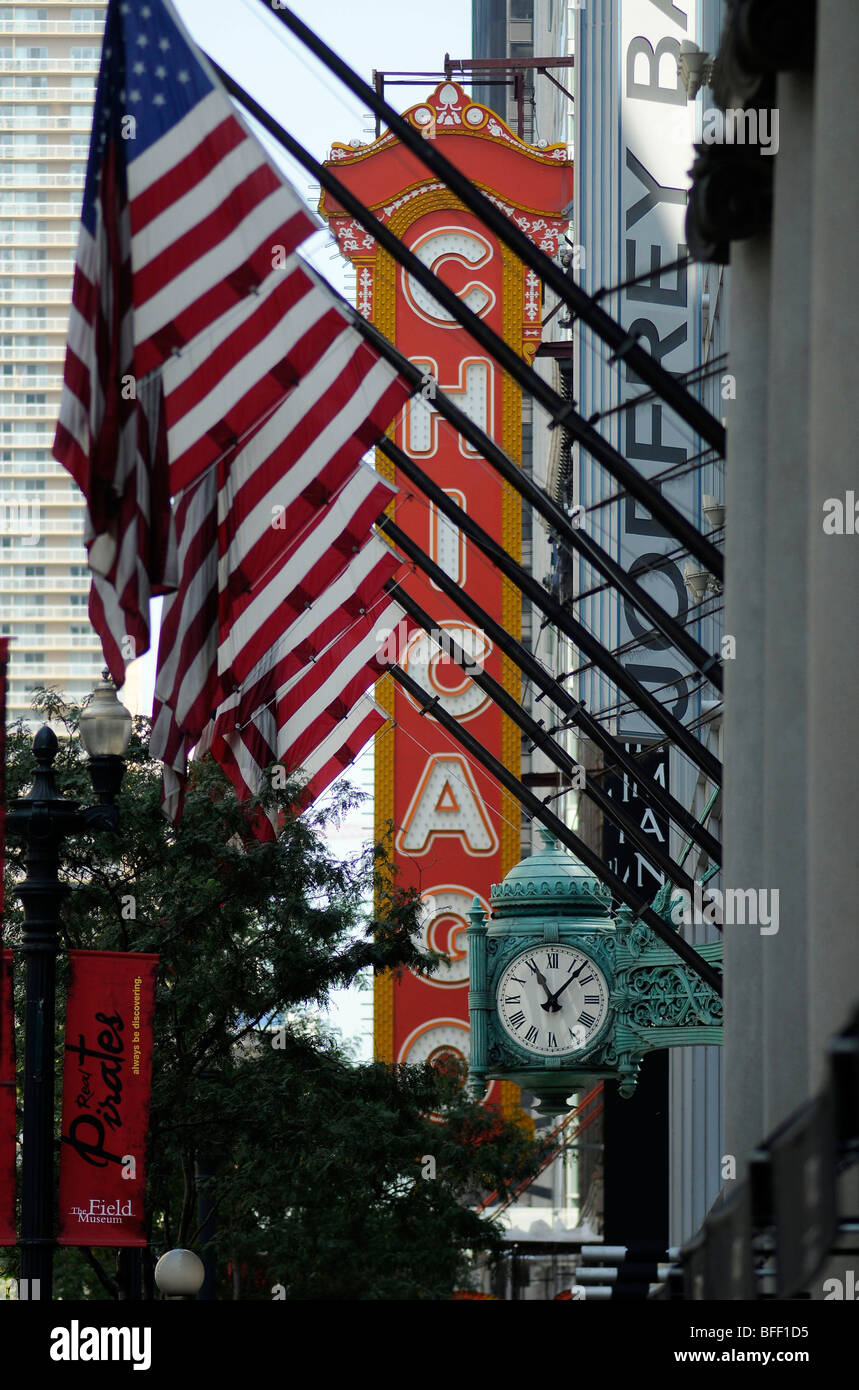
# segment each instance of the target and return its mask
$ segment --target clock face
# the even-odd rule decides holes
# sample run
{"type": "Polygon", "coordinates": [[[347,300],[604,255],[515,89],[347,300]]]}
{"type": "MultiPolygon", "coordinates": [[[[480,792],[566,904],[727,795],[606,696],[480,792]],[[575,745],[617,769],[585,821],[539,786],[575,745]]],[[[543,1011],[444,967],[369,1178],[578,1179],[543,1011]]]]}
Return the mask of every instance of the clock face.
{"type": "Polygon", "coordinates": [[[583,1050],[602,1028],[608,1012],[609,990],[605,976],[592,959],[576,947],[562,943],[539,943],[520,953],[504,969],[497,986],[497,1015],[502,1028],[519,1046],[537,1056],[545,1057],[583,1050]]]}

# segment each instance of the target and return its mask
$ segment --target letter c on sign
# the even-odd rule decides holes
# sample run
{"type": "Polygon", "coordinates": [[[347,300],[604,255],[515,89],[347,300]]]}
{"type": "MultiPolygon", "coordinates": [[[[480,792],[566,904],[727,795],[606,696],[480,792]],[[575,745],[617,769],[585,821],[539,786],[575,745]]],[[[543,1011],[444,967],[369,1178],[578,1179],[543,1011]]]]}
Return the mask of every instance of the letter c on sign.
{"type": "MultiPolygon", "coordinates": [[[[435,228],[418,239],[410,249],[437,276],[446,262],[452,261],[461,268],[474,269],[486,265],[493,257],[493,249],[488,240],[476,232],[460,227],[435,228]]],[[[438,327],[458,327],[456,320],[442,305],[409,274],[402,271],[404,294],[415,313],[426,322],[438,327]]],[[[495,293],[480,280],[470,280],[460,288],[451,287],[465,306],[481,318],[486,316],[495,302],[495,293]]]]}

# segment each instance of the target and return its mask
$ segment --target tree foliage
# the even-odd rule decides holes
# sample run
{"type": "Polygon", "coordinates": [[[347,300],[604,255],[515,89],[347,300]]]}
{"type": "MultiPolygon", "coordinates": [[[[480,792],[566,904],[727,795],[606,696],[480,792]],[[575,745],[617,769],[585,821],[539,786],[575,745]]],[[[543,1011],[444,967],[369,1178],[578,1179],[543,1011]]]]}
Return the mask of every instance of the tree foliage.
{"type": "MultiPolygon", "coordinates": [[[[445,1298],[468,1280],[470,1252],[498,1247],[497,1227],[473,1210],[478,1195],[496,1187],[502,1194],[537,1169],[543,1151],[521,1127],[471,1100],[457,1070],[358,1063],[319,1018],[332,992],[372,972],[436,966],[416,945],[419,899],[396,882],[384,843],[349,861],[334,854],[330,837],[359,794],[347,789],[327,811],[295,813],[296,786],[269,791],[264,801],[283,813],[277,840],[258,842],[217,765],[208,758],[195,765],[180,827],[171,827],[160,810],[160,767],[148,757],[148,720],[136,719],[120,798],[121,832],[83,835],[65,841],[62,875],[71,888],[63,910],[62,947],[158,952],[159,957],[147,1193],[150,1236],[145,1287],[152,1293],[151,1267],[158,1255],[173,1246],[201,1246],[200,1197],[212,1203],[219,1297],[349,1299],[445,1298]]],[[[86,805],[92,794],[77,729],[80,711],[45,691],[37,699],[44,716],[65,729],[55,767],[62,794],[86,805]]],[[[58,1251],[58,1291],[66,1297],[109,1297],[115,1290],[113,1269],[103,1256],[58,1251]]],[[[25,794],[32,773],[31,734],[14,725],[8,737],[8,797],[25,794]]],[[[21,915],[14,892],[24,864],[21,846],[8,845],[6,944],[20,940],[21,915]]],[[[60,1067],[64,958],[60,953],[57,1055],[60,1067]]]]}

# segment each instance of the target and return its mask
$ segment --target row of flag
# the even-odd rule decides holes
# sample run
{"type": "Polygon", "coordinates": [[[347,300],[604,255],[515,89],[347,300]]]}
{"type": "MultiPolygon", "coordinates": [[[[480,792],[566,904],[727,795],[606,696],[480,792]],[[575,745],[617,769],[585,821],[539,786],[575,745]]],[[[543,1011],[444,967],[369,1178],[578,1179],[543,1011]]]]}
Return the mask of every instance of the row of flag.
{"type": "MultiPolygon", "coordinates": [[[[63,394],[53,453],[77,481],[87,501],[86,541],[92,578],[89,610],[115,684],[123,684],[126,664],[150,648],[149,599],[163,594],[151,750],[164,764],[164,808],[174,821],[181,815],[189,754],[211,751],[244,801],[258,795],[266,768],[274,761],[304,772],[306,803],[321,792],[383,724],[385,716],[366,692],[381,671],[376,633],[406,620],[385,589],[402,564],[372,530],[395,490],[361,459],[400,411],[412,388],[359,337],[332,293],[296,252],[318,224],[247,127],[167,0],[140,6],[109,0],[74,281],[63,394]]],[[[275,834],[273,823],[258,817],[259,834],[275,834]]]]}

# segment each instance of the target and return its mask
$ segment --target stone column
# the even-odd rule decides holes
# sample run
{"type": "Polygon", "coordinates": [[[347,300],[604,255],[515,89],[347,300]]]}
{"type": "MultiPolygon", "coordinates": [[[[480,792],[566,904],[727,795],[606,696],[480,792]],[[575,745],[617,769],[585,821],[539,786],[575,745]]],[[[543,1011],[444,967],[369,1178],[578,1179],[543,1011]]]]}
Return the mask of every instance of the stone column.
{"type": "MultiPolygon", "coordinates": [[[[729,415],[726,478],[726,543],[725,636],[736,641],[736,657],[725,661],[724,800],[725,857],[722,880],[725,889],[759,886],[763,867],[763,819],[764,655],[763,651],[766,537],[764,529],[769,329],[770,236],[733,244],[730,283],[731,338],[729,368],[736,380],[736,397],[729,415]]],[[[744,926],[725,927],[725,1020],[724,1053],[725,1151],[737,1158],[737,1176],[741,1179],[749,1150],[763,1135],[763,1090],[760,1066],[763,1038],[762,1003],[763,990],[761,937],[744,926]]]]}
{"type": "Polygon", "coordinates": [[[767,460],[764,506],[759,525],[764,534],[764,606],[763,843],[762,875],[746,885],[766,889],[769,912],[774,912],[773,893],[778,890],[778,914],[759,941],[763,974],[763,1137],[789,1115],[807,1089],[807,926],[806,821],[808,636],[805,623],[809,534],[808,471],[808,412],[812,150],[812,76],[786,73],[778,80],[779,147],[776,159],[772,243],[767,460]]]}
{"type": "Polygon", "coordinates": [[[808,897],[809,1061],[814,1085],[824,1078],[826,1038],[843,1024],[859,996],[859,855],[856,848],[859,816],[859,534],[830,535],[823,532],[824,502],[859,494],[859,286],[856,264],[856,241],[859,218],[859,123],[856,118],[855,74],[859,68],[859,9],[854,0],[819,0],[814,125],[810,411],[808,622],[808,897]]]}

